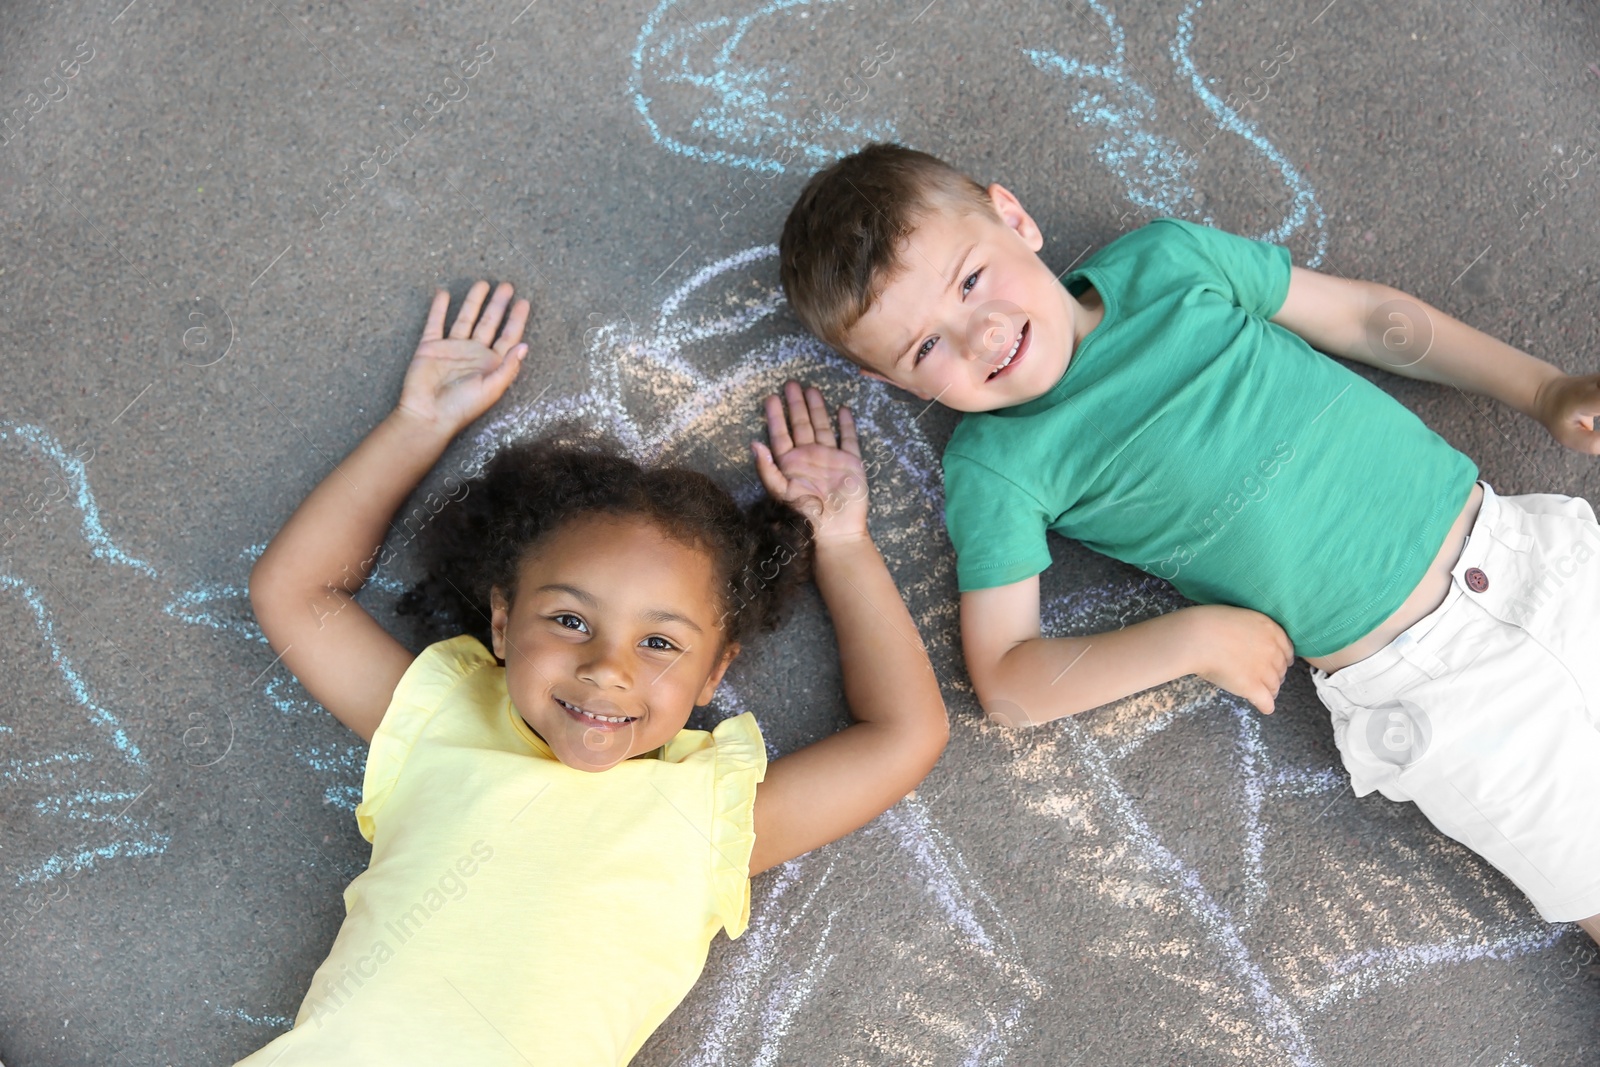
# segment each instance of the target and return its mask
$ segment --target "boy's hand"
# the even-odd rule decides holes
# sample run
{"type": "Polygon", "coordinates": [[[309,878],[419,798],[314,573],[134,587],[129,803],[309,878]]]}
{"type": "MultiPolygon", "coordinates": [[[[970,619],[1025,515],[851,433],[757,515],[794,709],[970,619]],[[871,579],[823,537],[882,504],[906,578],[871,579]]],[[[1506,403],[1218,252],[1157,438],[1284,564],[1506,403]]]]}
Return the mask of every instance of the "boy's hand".
{"type": "Polygon", "coordinates": [[[1194,645],[1198,662],[1195,673],[1223,689],[1247,700],[1265,715],[1273,713],[1275,697],[1294,658],[1293,646],[1284,630],[1273,619],[1258,611],[1226,605],[1202,605],[1184,609],[1195,625],[1194,645]]]}
{"type": "Polygon", "coordinates": [[[528,347],[520,342],[530,309],[526,298],[512,304],[513,286],[502,281],[485,310],[482,303],[489,292],[488,282],[479,280],[469,290],[447,338],[443,331],[450,295],[443,289],[436,291],[419,345],[406,373],[398,407],[453,436],[489,408],[515,379],[528,347]]]}
{"type": "Polygon", "coordinates": [[[837,439],[821,392],[812,386],[805,389],[793,380],[786,382],[787,420],[783,403],[775,394],[766,397],[765,406],[771,447],[752,441],[758,473],[770,495],[795,507],[810,520],[817,544],[857,540],[867,537],[867,485],[853,418],[848,408],[839,407],[837,439]]]}
{"type": "Polygon", "coordinates": [[[1558,442],[1572,450],[1591,455],[1600,454],[1600,433],[1595,432],[1595,418],[1600,415],[1600,375],[1576,376],[1563,375],[1549,379],[1540,386],[1535,399],[1538,418],[1558,442]]]}

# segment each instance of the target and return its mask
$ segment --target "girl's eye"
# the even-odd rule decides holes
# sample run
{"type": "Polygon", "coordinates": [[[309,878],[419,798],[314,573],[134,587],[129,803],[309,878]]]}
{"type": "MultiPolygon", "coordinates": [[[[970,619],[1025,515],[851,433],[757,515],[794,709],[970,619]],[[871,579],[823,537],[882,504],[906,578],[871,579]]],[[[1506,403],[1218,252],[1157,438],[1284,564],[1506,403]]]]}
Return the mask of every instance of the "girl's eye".
{"type": "Polygon", "coordinates": [[[573,614],[567,613],[561,613],[551,617],[559,626],[580,632],[587,632],[587,626],[581,618],[573,614]]]}
{"type": "Polygon", "coordinates": [[[938,340],[937,336],[926,339],[923,343],[916,351],[914,357],[914,365],[920,363],[925,356],[929,353],[938,340]]]}
{"type": "Polygon", "coordinates": [[[654,635],[646,638],[644,644],[652,650],[663,651],[676,651],[676,646],[668,640],[658,635],[654,635]]]}
{"type": "Polygon", "coordinates": [[[980,270],[974,272],[963,281],[962,288],[962,296],[968,295],[975,286],[982,271],[980,270]]]}

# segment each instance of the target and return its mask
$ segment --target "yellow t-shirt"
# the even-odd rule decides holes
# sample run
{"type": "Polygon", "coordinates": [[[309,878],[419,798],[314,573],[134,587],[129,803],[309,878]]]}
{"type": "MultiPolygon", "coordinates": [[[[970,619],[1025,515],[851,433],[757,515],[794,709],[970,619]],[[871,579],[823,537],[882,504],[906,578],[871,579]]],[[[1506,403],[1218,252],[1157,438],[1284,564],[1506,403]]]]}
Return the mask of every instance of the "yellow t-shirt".
{"type": "Polygon", "coordinates": [[[347,915],[295,1018],[295,1027],[240,1064],[281,1067],[470,1063],[476,1066],[612,1067],[626,1063],[692,987],[704,965],[711,939],[720,928],[737,938],[748,924],[754,795],[767,761],[757,724],[747,713],[723,721],[711,732],[683,730],[653,758],[634,758],[598,774],[564,766],[513,709],[502,669],[477,639],[464,635],[427,648],[407,670],[371,743],[357,818],[360,831],[373,845],[370,864],[344,891],[347,915]]]}

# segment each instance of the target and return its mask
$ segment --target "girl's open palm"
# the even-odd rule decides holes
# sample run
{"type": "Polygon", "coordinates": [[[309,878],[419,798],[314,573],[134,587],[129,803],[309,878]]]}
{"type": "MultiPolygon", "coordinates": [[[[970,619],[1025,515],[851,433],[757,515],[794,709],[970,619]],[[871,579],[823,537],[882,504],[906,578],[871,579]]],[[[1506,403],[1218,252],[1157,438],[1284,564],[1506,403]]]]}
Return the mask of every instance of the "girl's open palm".
{"type": "Polygon", "coordinates": [[[446,289],[436,291],[420,341],[404,379],[399,407],[454,434],[477,418],[497,400],[515,378],[528,349],[521,339],[530,309],[527,299],[512,301],[513,286],[502,281],[484,309],[489,283],[481,280],[471,285],[447,338],[443,332],[450,297],[446,289]]]}
{"type": "Polygon", "coordinates": [[[755,841],[749,867],[754,874],[845,836],[902,800],[933,767],[948,738],[948,721],[938,682],[910,613],[882,556],[867,531],[867,485],[853,418],[847,407],[838,408],[836,433],[821,392],[786,381],[783,399],[771,395],[764,400],[771,446],[752,442],[758,471],[769,493],[805,514],[814,526],[813,577],[834,626],[844,692],[854,724],[772,762],[758,790],[754,810],[755,841]]]}
{"type": "Polygon", "coordinates": [[[847,407],[839,407],[837,435],[820,390],[791,381],[784,383],[786,404],[773,394],[766,398],[765,409],[771,446],[752,441],[759,476],[770,495],[795,507],[811,521],[817,542],[844,541],[867,536],[867,484],[853,417],[847,407]]]}

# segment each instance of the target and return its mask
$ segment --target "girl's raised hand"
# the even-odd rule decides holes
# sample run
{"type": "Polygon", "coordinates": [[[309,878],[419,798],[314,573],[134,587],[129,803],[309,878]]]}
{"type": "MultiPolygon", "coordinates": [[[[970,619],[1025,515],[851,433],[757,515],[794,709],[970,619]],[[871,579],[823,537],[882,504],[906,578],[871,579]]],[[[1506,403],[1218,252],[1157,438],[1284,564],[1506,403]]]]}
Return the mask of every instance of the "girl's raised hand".
{"type": "Polygon", "coordinates": [[[852,414],[847,407],[839,406],[837,435],[820,390],[789,380],[784,386],[786,403],[774,394],[765,398],[765,409],[771,446],[752,441],[758,473],[769,494],[788,503],[810,519],[817,543],[843,542],[867,537],[867,484],[852,414]]]}
{"type": "Polygon", "coordinates": [[[435,293],[421,340],[407,370],[398,407],[453,436],[489,408],[515,379],[528,347],[520,342],[530,309],[527,299],[512,300],[514,290],[510,283],[501,282],[485,309],[483,303],[491,287],[480,279],[470,287],[447,338],[443,331],[449,303],[449,292],[441,288],[435,293]]]}
{"type": "Polygon", "coordinates": [[[813,577],[835,629],[844,692],[855,724],[772,762],[758,790],[754,810],[755,841],[749,865],[754,874],[854,831],[901,800],[931,770],[948,738],[948,722],[939,686],[916,627],[883,558],[867,532],[867,485],[852,415],[846,407],[839,407],[837,439],[821,392],[786,381],[784,401],[769,395],[765,404],[771,447],[752,442],[759,474],[769,493],[808,515],[816,535],[813,577]]]}

